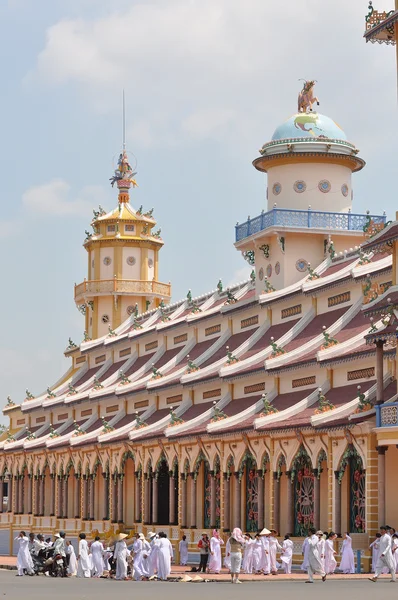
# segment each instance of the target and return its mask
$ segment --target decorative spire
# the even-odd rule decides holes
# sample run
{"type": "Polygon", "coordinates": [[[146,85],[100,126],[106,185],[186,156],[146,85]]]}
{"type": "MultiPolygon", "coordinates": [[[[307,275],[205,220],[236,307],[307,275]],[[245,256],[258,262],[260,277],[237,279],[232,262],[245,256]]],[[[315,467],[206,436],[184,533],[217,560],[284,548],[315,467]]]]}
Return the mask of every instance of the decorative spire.
{"type": "Polygon", "coordinates": [[[129,190],[131,186],[138,187],[138,185],[134,177],[136,173],[129,163],[129,160],[126,148],[126,137],[125,132],[126,128],[125,123],[125,95],[123,89],[123,114],[122,151],[119,156],[117,166],[112,177],[110,179],[112,188],[116,182],[119,192],[118,200],[120,205],[124,203],[129,203],[129,190]]]}

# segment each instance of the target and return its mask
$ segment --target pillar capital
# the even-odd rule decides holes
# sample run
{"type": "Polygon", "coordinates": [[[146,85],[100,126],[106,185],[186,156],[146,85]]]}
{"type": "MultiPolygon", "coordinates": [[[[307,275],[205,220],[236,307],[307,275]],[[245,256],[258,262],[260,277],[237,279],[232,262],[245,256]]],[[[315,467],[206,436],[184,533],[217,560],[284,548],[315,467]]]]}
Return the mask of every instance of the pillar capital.
{"type": "Polygon", "coordinates": [[[376,446],[376,449],[379,455],[385,455],[386,451],[388,450],[388,446],[376,446]]]}

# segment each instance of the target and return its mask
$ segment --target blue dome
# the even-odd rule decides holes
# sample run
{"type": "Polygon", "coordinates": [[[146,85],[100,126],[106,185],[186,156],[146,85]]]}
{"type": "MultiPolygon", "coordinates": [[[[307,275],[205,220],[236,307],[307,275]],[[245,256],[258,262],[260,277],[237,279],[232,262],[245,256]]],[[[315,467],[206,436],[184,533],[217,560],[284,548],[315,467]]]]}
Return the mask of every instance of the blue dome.
{"type": "Polygon", "coordinates": [[[296,138],[327,138],[347,141],[347,138],[343,130],[333,120],[326,116],[316,112],[308,113],[297,113],[293,115],[276,129],[272,137],[272,141],[296,138]]]}

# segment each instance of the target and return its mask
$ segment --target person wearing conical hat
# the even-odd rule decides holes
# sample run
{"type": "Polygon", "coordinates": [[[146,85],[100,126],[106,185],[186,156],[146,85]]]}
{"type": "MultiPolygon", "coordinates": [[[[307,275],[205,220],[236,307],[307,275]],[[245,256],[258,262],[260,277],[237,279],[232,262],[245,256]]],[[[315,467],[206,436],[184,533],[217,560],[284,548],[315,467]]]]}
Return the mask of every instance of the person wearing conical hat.
{"type": "Polygon", "coordinates": [[[171,564],[173,557],[173,549],[171,544],[165,532],[159,532],[159,561],[158,578],[162,580],[166,580],[170,574],[171,570],[171,564]]]}
{"type": "Polygon", "coordinates": [[[116,580],[127,580],[127,559],[128,551],[126,542],[127,534],[119,533],[117,537],[116,536],[116,541],[114,553],[114,557],[116,561],[116,580]]]}

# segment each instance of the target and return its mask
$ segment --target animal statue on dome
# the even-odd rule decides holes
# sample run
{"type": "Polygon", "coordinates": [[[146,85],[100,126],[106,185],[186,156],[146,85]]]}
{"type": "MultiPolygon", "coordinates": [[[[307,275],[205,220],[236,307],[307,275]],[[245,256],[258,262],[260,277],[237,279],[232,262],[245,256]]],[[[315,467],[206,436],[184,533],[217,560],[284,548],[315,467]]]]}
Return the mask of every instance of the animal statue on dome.
{"type": "Polygon", "coordinates": [[[303,87],[301,91],[298,96],[298,113],[302,112],[304,113],[312,111],[312,105],[316,102],[317,105],[319,105],[319,100],[313,93],[314,86],[317,80],[301,80],[304,81],[303,87]]]}

